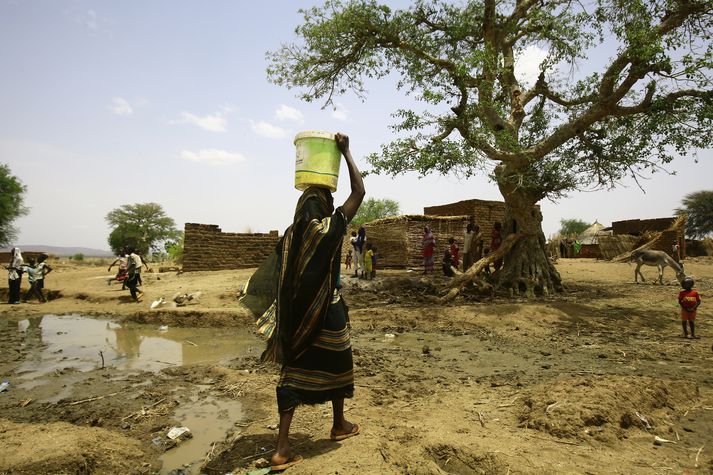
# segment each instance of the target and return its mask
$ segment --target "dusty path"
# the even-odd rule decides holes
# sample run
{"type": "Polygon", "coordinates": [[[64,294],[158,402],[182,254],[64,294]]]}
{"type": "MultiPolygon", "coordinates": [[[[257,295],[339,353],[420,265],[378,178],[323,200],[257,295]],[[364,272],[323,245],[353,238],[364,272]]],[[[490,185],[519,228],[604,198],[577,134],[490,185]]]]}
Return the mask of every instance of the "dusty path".
{"type": "MultiPolygon", "coordinates": [[[[420,282],[417,273],[387,272],[371,285],[345,278],[345,293],[351,308],[357,391],[354,399],[347,402],[347,417],[363,426],[363,434],[340,443],[329,442],[330,411],[328,406],[299,408],[295,419],[293,443],[306,460],[288,473],[713,473],[713,303],[707,303],[713,287],[713,260],[686,263],[705,299],[698,319],[699,340],[682,340],[676,308],[677,286],[633,285],[633,266],[569,259],[557,265],[570,291],[555,298],[533,302],[503,299],[435,305],[431,283],[420,282]],[[654,445],[655,435],[673,442],[654,445]]],[[[0,376],[11,381],[10,390],[0,394],[0,472],[165,473],[193,460],[186,473],[243,473],[275,446],[274,386],[278,369],[257,364],[262,342],[252,332],[251,319],[236,307],[235,296],[250,271],[181,274],[150,274],[145,277],[145,303],[130,303],[118,285],[106,286],[102,268],[59,268],[47,284],[62,296],[44,305],[0,306],[0,376]],[[147,311],[150,300],[178,292],[205,292],[196,306],[159,312],[147,311]],[[197,436],[176,446],[165,435],[170,427],[186,424],[197,436]],[[75,313],[114,320],[83,320],[78,317],[43,317],[75,313]],[[104,352],[107,369],[100,370],[99,347],[104,352]]]]}

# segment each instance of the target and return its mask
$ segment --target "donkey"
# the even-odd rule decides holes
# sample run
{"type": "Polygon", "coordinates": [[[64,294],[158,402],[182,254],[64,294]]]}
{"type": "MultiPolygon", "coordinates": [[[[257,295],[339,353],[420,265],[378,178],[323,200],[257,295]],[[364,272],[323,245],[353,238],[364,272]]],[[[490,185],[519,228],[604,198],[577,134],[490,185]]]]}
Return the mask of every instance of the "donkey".
{"type": "Polygon", "coordinates": [[[630,260],[636,262],[637,266],[634,273],[636,282],[638,283],[638,276],[641,276],[642,282],[646,282],[642,273],[641,275],[640,268],[644,265],[658,267],[658,279],[660,284],[663,285],[663,271],[664,267],[669,266],[675,271],[677,280],[681,283],[685,277],[683,265],[678,263],[666,253],[662,251],[648,250],[637,250],[632,253],[630,260]]]}

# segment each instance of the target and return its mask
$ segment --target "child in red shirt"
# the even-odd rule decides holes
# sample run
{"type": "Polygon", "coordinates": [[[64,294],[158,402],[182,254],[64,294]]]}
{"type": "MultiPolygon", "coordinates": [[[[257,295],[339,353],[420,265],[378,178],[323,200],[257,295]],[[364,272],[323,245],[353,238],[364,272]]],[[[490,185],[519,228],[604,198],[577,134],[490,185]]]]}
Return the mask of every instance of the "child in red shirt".
{"type": "Polygon", "coordinates": [[[687,322],[690,327],[691,333],[691,338],[696,338],[694,322],[698,308],[701,302],[700,296],[696,290],[693,290],[694,280],[690,277],[686,277],[682,283],[683,290],[679,293],[678,301],[681,308],[681,316],[683,332],[683,337],[688,339],[688,333],[686,323],[687,322]]]}

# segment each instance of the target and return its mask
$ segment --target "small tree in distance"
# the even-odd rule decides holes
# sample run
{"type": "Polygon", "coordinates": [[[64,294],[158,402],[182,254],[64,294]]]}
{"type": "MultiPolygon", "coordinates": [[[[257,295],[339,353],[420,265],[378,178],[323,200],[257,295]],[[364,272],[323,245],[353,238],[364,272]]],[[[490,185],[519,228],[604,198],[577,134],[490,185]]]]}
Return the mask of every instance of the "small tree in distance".
{"type": "Polygon", "coordinates": [[[181,233],[176,229],[174,220],[166,215],[161,205],[154,203],[139,203],[123,205],[109,212],[105,219],[113,229],[109,235],[108,242],[113,252],[119,254],[128,248],[133,248],[141,254],[146,255],[151,251],[160,251],[162,242],[177,239],[181,233]]]}
{"type": "Polygon", "coordinates": [[[584,221],[577,219],[560,219],[561,227],[559,233],[563,236],[568,237],[566,236],[578,235],[591,226],[584,221]]]}
{"type": "Polygon", "coordinates": [[[367,198],[361,205],[356,215],[350,223],[354,225],[361,225],[375,220],[398,215],[400,211],[399,203],[390,199],[385,199],[367,198]]]}
{"type": "Polygon", "coordinates": [[[23,204],[23,196],[26,191],[26,187],[17,177],[13,176],[8,166],[4,164],[0,164],[0,248],[10,244],[17,236],[17,229],[11,224],[18,218],[26,214],[28,210],[23,204]]]}
{"type": "Polygon", "coordinates": [[[675,210],[675,214],[679,216],[684,214],[688,216],[686,224],[686,235],[692,238],[699,239],[707,236],[713,234],[713,190],[692,192],[688,194],[682,199],[682,207],[675,210]]]}

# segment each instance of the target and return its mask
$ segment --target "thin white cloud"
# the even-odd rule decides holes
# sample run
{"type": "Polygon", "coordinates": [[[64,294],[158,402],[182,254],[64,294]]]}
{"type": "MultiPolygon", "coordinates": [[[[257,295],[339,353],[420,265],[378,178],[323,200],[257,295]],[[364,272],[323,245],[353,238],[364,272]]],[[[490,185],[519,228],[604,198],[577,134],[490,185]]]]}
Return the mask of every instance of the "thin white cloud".
{"type": "Polygon", "coordinates": [[[200,128],[212,132],[221,133],[226,132],[227,128],[226,112],[223,111],[203,116],[198,116],[189,112],[183,111],[181,114],[181,119],[177,121],[173,121],[172,123],[186,123],[198,126],[200,128]]]}
{"type": "Polygon", "coordinates": [[[348,110],[344,108],[344,106],[340,103],[336,103],[332,112],[331,116],[335,119],[341,121],[347,121],[348,119],[347,114],[348,110]]]}
{"type": "Polygon", "coordinates": [[[245,161],[246,157],[239,153],[216,149],[206,149],[196,152],[185,150],[180,153],[181,158],[187,160],[199,163],[204,163],[210,165],[222,166],[234,164],[240,162],[245,161]]]}
{"type": "Polygon", "coordinates": [[[132,115],[134,112],[132,105],[125,99],[121,97],[113,97],[110,104],[107,107],[111,112],[117,115],[125,116],[132,115]]]}
{"type": "Polygon", "coordinates": [[[281,121],[291,121],[300,124],[304,123],[304,117],[302,113],[298,109],[294,108],[288,106],[283,104],[276,110],[275,114],[277,119],[281,121]]]}
{"type": "Polygon", "coordinates": [[[260,136],[276,140],[283,139],[288,136],[289,132],[288,130],[271,124],[267,122],[263,121],[256,122],[250,119],[251,128],[254,133],[260,136]]]}
{"type": "Polygon", "coordinates": [[[85,12],[81,13],[77,18],[77,22],[89,29],[95,31],[99,29],[98,17],[95,11],[90,9],[85,12]]]}
{"type": "Polygon", "coordinates": [[[524,84],[531,85],[537,81],[540,73],[540,65],[547,57],[548,51],[538,47],[537,45],[529,45],[516,57],[515,70],[517,79],[524,84]]]}

